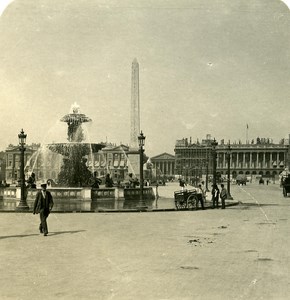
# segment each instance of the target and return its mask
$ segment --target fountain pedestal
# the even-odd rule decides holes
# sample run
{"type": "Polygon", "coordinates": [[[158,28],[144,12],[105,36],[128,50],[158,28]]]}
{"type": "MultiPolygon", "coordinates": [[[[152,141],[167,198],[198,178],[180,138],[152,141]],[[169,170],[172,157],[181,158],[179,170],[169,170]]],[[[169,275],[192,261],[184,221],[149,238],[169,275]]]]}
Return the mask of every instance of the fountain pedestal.
{"type": "Polygon", "coordinates": [[[132,173],[133,174],[137,177],[140,178],[140,154],[138,150],[138,149],[136,150],[132,150],[127,153],[128,161],[129,159],[130,163],[128,167],[128,173],[132,173]]]}

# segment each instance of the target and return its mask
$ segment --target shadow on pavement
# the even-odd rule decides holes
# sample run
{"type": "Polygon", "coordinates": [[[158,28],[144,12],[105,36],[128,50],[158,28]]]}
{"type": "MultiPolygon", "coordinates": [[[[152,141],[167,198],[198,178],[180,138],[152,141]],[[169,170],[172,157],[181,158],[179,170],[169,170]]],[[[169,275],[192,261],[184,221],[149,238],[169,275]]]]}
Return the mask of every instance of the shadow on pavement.
{"type": "Polygon", "coordinates": [[[21,234],[23,235],[18,235],[4,236],[0,236],[0,239],[15,238],[20,238],[32,236],[37,236],[40,234],[21,234]]]}
{"type": "Polygon", "coordinates": [[[270,206],[280,206],[279,204],[273,203],[265,204],[253,203],[249,203],[241,202],[241,204],[239,205],[246,206],[252,206],[257,207],[261,206],[259,207],[270,206]]]}
{"type": "Polygon", "coordinates": [[[50,237],[51,236],[53,235],[68,234],[72,234],[87,231],[85,230],[77,230],[75,231],[65,231],[53,232],[49,232],[50,237]]]}

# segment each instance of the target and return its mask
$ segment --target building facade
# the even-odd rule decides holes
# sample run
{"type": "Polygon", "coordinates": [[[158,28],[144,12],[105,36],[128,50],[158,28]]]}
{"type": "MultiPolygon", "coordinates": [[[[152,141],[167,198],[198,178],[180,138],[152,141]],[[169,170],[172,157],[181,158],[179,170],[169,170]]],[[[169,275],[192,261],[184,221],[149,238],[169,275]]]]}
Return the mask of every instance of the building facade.
{"type": "MultiPolygon", "coordinates": [[[[57,182],[58,175],[60,171],[61,166],[63,157],[59,154],[55,153],[51,151],[47,148],[43,147],[39,144],[34,144],[30,145],[25,145],[26,150],[24,152],[24,167],[25,177],[27,180],[31,172],[35,173],[36,181],[39,182],[45,181],[49,179],[57,182]]],[[[5,179],[8,184],[16,184],[20,177],[20,158],[21,154],[19,148],[19,146],[9,145],[5,152],[5,160],[6,164],[5,171],[5,179]]]]}
{"type": "Polygon", "coordinates": [[[6,179],[6,155],[4,151],[1,151],[0,154],[0,183],[4,183],[4,182],[6,179]]]}
{"type": "MultiPolygon", "coordinates": [[[[216,146],[217,167],[216,171],[218,175],[223,177],[227,175],[228,171],[228,162],[230,162],[230,176],[233,178],[240,174],[253,177],[258,175],[264,177],[275,179],[285,168],[289,168],[290,159],[289,140],[283,140],[279,143],[273,143],[271,139],[261,138],[257,138],[255,142],[254,140],[243,144],[242,142],[229,144],[221,140],[216,146]]],[[[199,179],[207,174],[212,177],[213,169],[213,140],[209,134],[205,139],[194,143],[186,138],[176,141],[175,148],[175,174],[190,179],[199,179]]]]}
{"type": "Polygon", "coordinates": [[[228,162],[228,154],[229,156],[231,174],[234,178],[239,174],[241,174],[254,177],[254,176],[258,175],[269,178],[277,178],[280,173],[289,165],[289,145],[285,144],[276,144],[268,142],[258,142],[260,143],[244,144],[234,144],[230,145],[230,152],[228,145],[221,144],[217,146],[217,171],[221,174],[227,174],[228,162]]]}
{"type": "Polygon", "coordinates": [[[97,153],[94,154],[94,161],[90,163],[90,168],[92,172],[96,172],[97,177],[103,177],[107,174],[110,173],[114,182],[123,181],[127,177],[128,173],[128,169],[130,162],[128,159],[127,154],[129,150],[129,147],[125,145],[121,145],[117,146],[113,144],[107,144],[107,146],[97,153]]]}
{"type": "MultiPolygon", "coordinates": [[[[21,154],[18,146],[9,145],[5,152],[5,159],[6,163],[5,174],[5,179],[8,185],[9,184],[17,184],[17,182],[20,177],[21,154]]],[[[24,154],[24,165],[27,166],[33,155],[38,149],[40,145],[34,145],[28,146],[27,144],[24,154]]]]}
{"type": "Polygon", "coordinates": [[[184,138],[181,140],[177,140],[175,146],[175,174],[179,176],[183,177],[189,182],[193,182],[197,183],[202,177],[207,175],[212,174],[212,159],[213,151],[212,144],[213,140],[209,134],[205,139],[200,142],[198,141],[194,142],[190,139],[184,138]]]}
{"type": "Polygon", "coordinates": [[[160,177],[158,178],[160,179],[164,177],[166,178],[175,176],[175,156],[166,152],[159,155],[150,158],[150,159],[152,163],[153,164],[152,169],[156,177],[160,177]]]}

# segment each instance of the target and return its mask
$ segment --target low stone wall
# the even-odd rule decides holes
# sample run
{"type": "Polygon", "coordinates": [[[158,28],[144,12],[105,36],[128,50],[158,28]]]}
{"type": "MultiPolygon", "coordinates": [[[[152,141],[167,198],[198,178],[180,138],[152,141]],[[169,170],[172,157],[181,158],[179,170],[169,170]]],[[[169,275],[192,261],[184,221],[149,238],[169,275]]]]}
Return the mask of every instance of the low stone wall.
{"type": "MultiPolygon", "coordinates": [[[[64,211],[91,211],[91,188],[58,188],[54,187],[49,189],[52,195],[54,203],[53,211],[61,212],[64,211]]],[[[37,190],[29,189],[27,197],[27,203],[32,211],[34,201],[36,196],[37,190]]]]}
{"type": "MultiPolygon", "coordinates": [[[[120,187],[95,189],[87,188],[65,188],[53,187],[48,189],[51,193],[54,201],[54,206],[53,211],[58,212],[79,211],[84,211],[113,210],[134,209],[138,206],[140,197],[140,188],[127,188],[125,189],[120,187]]],[[[20,187],[10,187],[6,188],[0,188],[0,209],[6,211],[14,211],[20,202],[21,192],[20,187]]],[[[152,207],[152,204],[155,199],[154,187],[144,187],[143,192],[143,199],[148,207],[152,207]]],[[[27,196],[26,200],[30,211],[32,211],[34,202],[38,189],[27,189],[27,196]]]]}
{"type": "Polygon", "coordinates": [[[20,188],[19,190],[15,187],[8,187],[4,188],[0,188],[0,206],[1,210],[12,211],[14,211],[16,207],[19,203],[20,197],[20,188]]]}
{"type": "Polygon", "coordinates": [[[119,210],[123,208],[124,198],[124,189],[117,187],[115,188],[108,188],[92,189],[91,191],[92,207],[92,211],[95,211],[104,209],[119,210]]]}
{"type": "MultiPolygon", "coordinates": [[[[139,205],[140,195],[140,188],[129,188],[113,187],[115,188],[96,189],[92,189],[92,211],[105,210],[107,209],[112,210],[122,210],[135,209],[139,205]]],[[[149,208],[152,207],[152,204],[155,199],[155,195],[152,187],[144,187],[143,192],[143,198],[146,204],[149,208]]]]}

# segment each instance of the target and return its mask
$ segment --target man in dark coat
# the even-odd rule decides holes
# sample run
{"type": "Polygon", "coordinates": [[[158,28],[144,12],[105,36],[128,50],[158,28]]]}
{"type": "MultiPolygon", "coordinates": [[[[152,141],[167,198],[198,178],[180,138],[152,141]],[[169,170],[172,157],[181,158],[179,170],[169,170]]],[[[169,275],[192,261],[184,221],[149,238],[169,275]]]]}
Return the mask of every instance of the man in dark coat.
{"type": "Polygon", "coordinates": [[[40,214],[40,223],[39,227],[40,233],[43,233],[46,237],[48,233],[47,221],[46,221],[54,204],[52,196],[50,192],[46,190],[47,186],[45,183],[41,185],[42,190],[37,192],[36,198],[34,203],[33,214],[40,214]]]}
{"type": "Polygon", "coordinates": [[[219,196],[220,192],[218,187],[217,184],[214,184],[212,187],[212,198],[213,208],[218,208],[218,204],[219,196]]]}
{"type": "Polygon", "coordinates": [[[224,188],[224,184],[221,184],[221,188],[220,197],[222,205],[222,209],[225,209],[226,205],[225,207],[225,201],[227,198],[227,191],[225,187],[224,188]]]}

